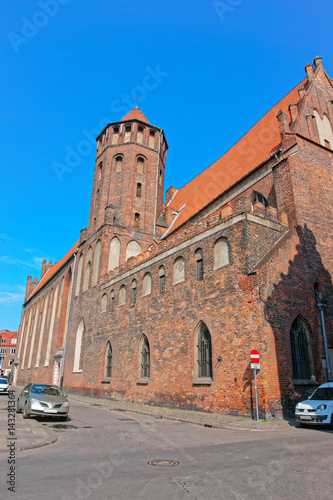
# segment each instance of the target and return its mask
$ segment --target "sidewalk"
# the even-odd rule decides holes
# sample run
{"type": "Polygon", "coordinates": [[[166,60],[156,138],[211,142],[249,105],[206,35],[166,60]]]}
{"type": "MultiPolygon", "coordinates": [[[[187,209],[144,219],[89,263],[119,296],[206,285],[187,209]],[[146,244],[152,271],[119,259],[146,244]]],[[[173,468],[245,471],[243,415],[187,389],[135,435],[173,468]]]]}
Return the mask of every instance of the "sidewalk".
{"type": "MultiPolygon", "coordinates": [[[[215,414],[210,413],[148,406],[143,404],[133,403],[94,398],[88,396],[78,395],[69,395],[69,401],[79,401],[86,404],[97,406],[103,406],[114,411],[129,412],[136,413],[162,419],[173,420],[219,429],[242,431],[271,431],[292,429],[295,425],[295,420],[288,421],[281,418],[272,419],[268,421],[256,421],[246,417],[215,414]]],[[[57,435],[51,431],[35,418],[23,419],[22,414],[15,414],[15,433],[12,438],[8,431],[13,429],[8,424],[8,399],[7,395],[2,395],[0,399],[0,453],[8,452],[8,443],[15,437],[15,446],[17,451],[34,448],[53,443],[57,440],[57,435]]],[[[18,386],[10,386],[18,393],[22,387],[18,386]]]]}

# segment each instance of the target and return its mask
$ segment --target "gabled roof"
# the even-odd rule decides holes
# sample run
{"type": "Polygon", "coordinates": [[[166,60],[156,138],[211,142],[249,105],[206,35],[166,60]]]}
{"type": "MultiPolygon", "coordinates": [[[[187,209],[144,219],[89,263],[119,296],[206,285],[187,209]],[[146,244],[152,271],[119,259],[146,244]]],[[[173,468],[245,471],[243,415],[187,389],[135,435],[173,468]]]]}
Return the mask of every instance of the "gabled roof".
{"type": "Polygon", "coordinates": [[[56,262],[53,266],[48,269],[36,287],[27,299],[26,302],[42,288],[45,284],[51,280],[51,279],[64,264],[73,256],[79,245],[80,241],[79,239],[73,246],[60,261],[56,262]]]}
{"type": "MultiPolygon", "coordinates": [[[[11,339],[18,335],[18,333],[17,331],[13,331],[1,330],[0,333],[0,337],[5,338],[10,340],[11,339]]],[[[6,343],[2,344],[5,345],[5,344],[6,343]]]]}
{"type": "Polygon", "coordinates": [[[280,109],[288,113],[291,100],[298,104],[300,99],[298,89],[307,84],[307,78],[305,78],[264,115],[245,135],[220,158],[185,185],[179,189],[170,204],[173,210],[178,211],[183,207],[171,230],[175,229],[243,177],[279,149],[281,143],[277,115],[280,109]]]}
{"type": "Polygon", "coordinates": [[[150,124],[149,120],[147,119],[141,110],[137,107],[135,107],[126,114],[121,120],[122,121],[137,119],[139,120],[147,123],[150,124]]]}

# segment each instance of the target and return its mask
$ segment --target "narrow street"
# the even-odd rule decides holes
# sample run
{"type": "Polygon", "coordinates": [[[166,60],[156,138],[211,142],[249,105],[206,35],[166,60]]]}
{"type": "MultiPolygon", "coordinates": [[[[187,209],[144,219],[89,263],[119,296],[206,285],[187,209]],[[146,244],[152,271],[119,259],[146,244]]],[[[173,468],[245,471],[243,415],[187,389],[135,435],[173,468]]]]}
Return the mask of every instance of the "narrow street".
{"type": "MultiPolygon", "coordinates": [[[[332,449],[333,432],[327,429],[293,428],[282,430],[259,432],[222,430],[158,418],[128,411],[114,411],[94,400],[83,402],[72,400],[69,420],[65,423],[54,420],[39,420],[40,424],[56,434],[58,439],[54,444],[17,453],[17,480],[15,493],[8,491],[2,478],[1,498],[64,500],[75,499],[156,500],[217,499],[230,500],[291,498],[295,500],[309,498],[331,499],[333,486],[332,473],[333,466],[332,449]]],[[[9,466],[6,454],[0,454],[1,477],[5,478],[9,466]]],[[[17,424],[21,425],[22,415],[17,415],[17,424]]]]}

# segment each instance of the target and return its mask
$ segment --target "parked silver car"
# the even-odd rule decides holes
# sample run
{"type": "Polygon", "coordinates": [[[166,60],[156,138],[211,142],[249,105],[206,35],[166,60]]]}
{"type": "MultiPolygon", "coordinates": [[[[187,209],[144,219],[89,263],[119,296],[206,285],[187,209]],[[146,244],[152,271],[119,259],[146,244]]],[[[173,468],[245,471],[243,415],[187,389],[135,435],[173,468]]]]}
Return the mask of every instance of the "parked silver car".
{"type": "Polygon", "coordinates": [[[0,377],[0,394],[8,394],[9,386],[9,384],[7,378],[2,377],[1,379],[0,377]]]}
{"type": "Polygon", "coordinates": [[[23,412],[23,418],[28,418],[33,415],[39,415],[51,417],[58,417],[62,420],[66,420],[68,416],[69,408],[68,400],[59,387],[55,385],[29,383],[22,391],[19,395],[17,401],[17,407],[16,409],[17,413],[23,412]]]}

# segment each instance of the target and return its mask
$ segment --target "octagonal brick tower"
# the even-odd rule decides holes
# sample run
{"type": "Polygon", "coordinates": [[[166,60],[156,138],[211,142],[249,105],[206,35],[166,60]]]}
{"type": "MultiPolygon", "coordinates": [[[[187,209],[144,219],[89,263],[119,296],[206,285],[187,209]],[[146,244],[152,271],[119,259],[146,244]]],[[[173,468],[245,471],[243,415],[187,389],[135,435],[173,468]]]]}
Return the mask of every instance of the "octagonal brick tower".
{"type": "Polygon", "coordinates": [[[124,262],[130,255],[125,253],[128,242],[133,240],[139,244],[142,250],[148,248],[156,234],[156,223],[158,219],[160,224],[163,207],[165,162],[168,147],[163,130],[151,124],[138,107],[129,112],[122,120],[108,124],[101,132],[97,138],[97,145],[95,169],[87,234],[88,238],[98,231],[104,224],[108,227],[107,231],[115,235],[121,239],[122,247],[120,261],[124,262]]]}

